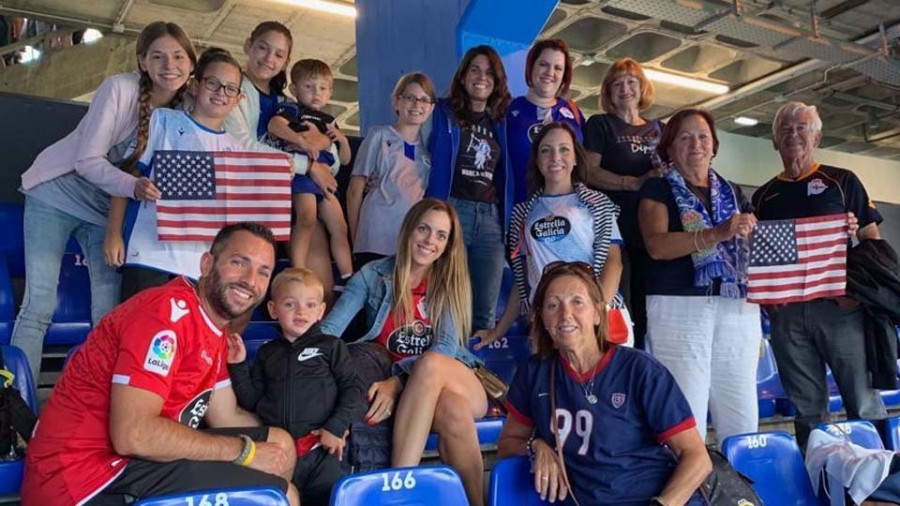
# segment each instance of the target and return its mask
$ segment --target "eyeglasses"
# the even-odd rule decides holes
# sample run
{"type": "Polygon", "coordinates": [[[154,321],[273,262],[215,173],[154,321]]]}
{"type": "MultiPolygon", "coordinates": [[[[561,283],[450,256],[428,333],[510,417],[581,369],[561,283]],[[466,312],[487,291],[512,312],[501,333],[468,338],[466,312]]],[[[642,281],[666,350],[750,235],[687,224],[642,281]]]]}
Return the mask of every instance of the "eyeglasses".
{"type": "Polygon", "coordinates": [[[400,95],[399,98],[414,105],[420,104],[425,105],[429,105],[433,103],[430,97],[417,97],[413,95],[405,94],[407,95],[400,95]]]}
{"type": "Polygon", "coordinates": [[[222,83],[216,78],[208,77],[210,78],[203,78],[202,81],[206,90],[215,93],[222,89],[226,97],[233,98],[237,97],[241,91],[239,87],[232,85],[227,85],[222,83]]]}
{"type": "Polygon", "coordinates": [[[572,267],[586,274],[591,277],[595,277],[592,267],[587,263],[579,261],[572,262],[558,261],[548,263],[543,269],[541,276],[550,274],[556,270],[565,267],[572,267]]]}

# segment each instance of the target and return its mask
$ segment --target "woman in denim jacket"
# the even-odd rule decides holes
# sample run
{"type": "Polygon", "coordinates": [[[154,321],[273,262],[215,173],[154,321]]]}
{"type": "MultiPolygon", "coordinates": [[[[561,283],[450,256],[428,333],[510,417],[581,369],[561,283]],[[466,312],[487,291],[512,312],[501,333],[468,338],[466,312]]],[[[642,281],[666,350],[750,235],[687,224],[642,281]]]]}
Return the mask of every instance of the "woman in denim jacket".
{"type": "Polygon", "coordinates": [[[398,240],[397,255],[368,263],[349,281],[343,294],[322,324],[322,332],[340,336],[356,313],[364,307],[369,331],[358,341],[379,343],[385,347],[394,361],[391,378],[373,383],[367,394],[371,404],[365,420],[370,424],[377,424],[390,417],[396,405],[391,467],[418,466],[430,429],[440,435],[442,459],[461,474],[471,505],[482,505],[483,464],[473,420],[485,416],[488,405],[486,394],[472,369],[479,361],[466,350],[465,343],[471,331],[471,289],[459,219],[453,207],[446,202],[429,198],[414,205],[404,219],[398,240]]]}

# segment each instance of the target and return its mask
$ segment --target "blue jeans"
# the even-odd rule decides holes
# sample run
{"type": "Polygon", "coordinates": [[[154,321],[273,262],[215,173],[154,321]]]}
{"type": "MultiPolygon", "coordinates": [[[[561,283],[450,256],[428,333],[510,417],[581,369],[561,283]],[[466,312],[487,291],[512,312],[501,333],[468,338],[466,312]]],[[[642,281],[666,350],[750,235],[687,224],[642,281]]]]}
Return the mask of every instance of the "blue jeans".
{"type": "Polygon", "coordinates": [[[467,256],[473,296],[473,331],[495,327],[495,313],[501,285],[504,265],[505,246],[498,205],[452,198],[450,200],[456,209],[460,219],[467,256]]]}
{"type": "Polygon", "coordinates": [[[24,216],[24,236],[26,284],[23,302],[15,323],[10,343],[24,350],[36,382],[39,376],[44,336],[57,306],[57,289],[61,264],[70,234],[74,236],[84,252],[91,283],[91,305],[92,321],[94,325],[119,302],[120,277],[114,268],[105,265],[103,252],[104,228],[81,220],[30,197],[26,197],[24,216]]]}

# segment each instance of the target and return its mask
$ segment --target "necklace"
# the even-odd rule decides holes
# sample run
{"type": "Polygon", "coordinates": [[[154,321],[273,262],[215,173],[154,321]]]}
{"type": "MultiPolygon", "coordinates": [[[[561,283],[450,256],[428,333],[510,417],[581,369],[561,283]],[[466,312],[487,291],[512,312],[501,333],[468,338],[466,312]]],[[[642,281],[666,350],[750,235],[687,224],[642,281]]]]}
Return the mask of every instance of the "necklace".
{"type": "Polygon", "coordinates": [[[595,368],[586,387],[584,383],[579,383],[579,384],[584,392],[585,398],[588,403],[592,405],[597,404],[598,400],[596,396],[593,392],[594,380],[597,372],[595,368]]]}

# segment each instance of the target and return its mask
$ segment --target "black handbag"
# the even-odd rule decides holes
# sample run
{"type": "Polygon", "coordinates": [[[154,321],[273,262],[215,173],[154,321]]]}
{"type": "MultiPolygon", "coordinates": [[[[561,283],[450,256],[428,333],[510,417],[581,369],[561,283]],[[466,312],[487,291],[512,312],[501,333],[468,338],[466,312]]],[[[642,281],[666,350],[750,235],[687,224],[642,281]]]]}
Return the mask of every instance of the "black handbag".
{"type": "Polygon", "coordinates": [[[763,502],[752,487],[752,480],[735,470],[722,453],[711,447],[707,447],[708,453],[712,463],[713,470],[701,486],[700,491],[709,506],[763,506],[763,502]]]}

